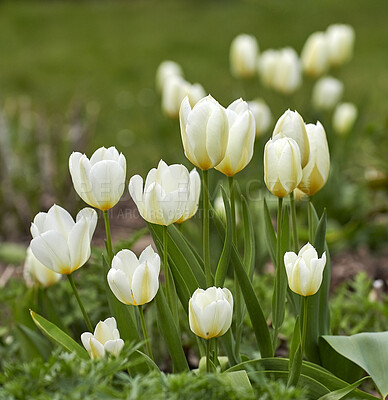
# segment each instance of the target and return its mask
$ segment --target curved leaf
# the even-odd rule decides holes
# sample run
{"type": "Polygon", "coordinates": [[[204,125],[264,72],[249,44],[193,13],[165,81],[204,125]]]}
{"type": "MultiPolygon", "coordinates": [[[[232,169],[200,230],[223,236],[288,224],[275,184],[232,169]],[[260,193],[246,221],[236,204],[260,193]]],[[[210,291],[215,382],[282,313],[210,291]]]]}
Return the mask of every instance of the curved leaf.
{"type": "Polygon", "coordinates": [[[371,377],[367,376],[344,388],[336,391],[331,392],[319,398],[318,400],[339,400],[341,399],[358,387],[363,381],[370,378],[371,377]]]}

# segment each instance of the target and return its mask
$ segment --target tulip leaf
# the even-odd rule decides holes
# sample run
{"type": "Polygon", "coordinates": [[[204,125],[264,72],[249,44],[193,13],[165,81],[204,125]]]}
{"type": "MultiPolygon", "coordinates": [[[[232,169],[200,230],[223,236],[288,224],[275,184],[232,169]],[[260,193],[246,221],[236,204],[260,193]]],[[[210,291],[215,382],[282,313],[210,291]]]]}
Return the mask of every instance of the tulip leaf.
{"type": "Polygon", "coordinates": [[[24,359],[28,361],[36,357],[40,357],[47,361],[51,353],[52,348],[51,343],[35,331],[26,326],[22,324],[16,324],[16,332],[18,336],[18,340],[20,344],[22,354],[24,359]]]}
{"type": "Polygon", "coordinates": [[[150,371],[155,370],[159,372],[160,372],[159,368],[155,362],[147,355],[141,351],[139,350],[137,350],[134,352],[144,359],[148,366],[150,371]]]}
{"type": "Polygon", "coordinates": [[[267,203],[265,197],[264,200],[264,216],[266,237],[268,250],[272,261],[275,265],[276,263],[276,236],[269,211],[267,203]]]}
{"type": "Polygon", "coordinates": [[[380,332],[362,333],[350,336],[323,336],[322,338],[325,340],[339,353],[364,369],[370,376],[376,385],[383,398],[388,397],[388,371],[387,367],[388,353],[388,331],[386,332],[380,332]]]}
{"type": "Polygon", "coordinates": [[[243,218],[244,226],[244,250],[243,265],[244,265],[249,277],[252,279],[255,265],[255,235],[252,220],[247,202],[244,196],[241,196],[241,202],[243,218]]]}
{"type": "Polygon", "coordinates": [[[300,328],[300,321],[299,316],[297,316],[295,324],[293,336],[290,347],[289,362],[289,375],[288,379],[287,386],[296,386],[298,382],[300,375],[302,363],[301,335],[300,328]]]}
{"type": "Polygon", "coordinates": [[[318,400],[339,400],[341,399],[358,387],[364,380],[371,378],[368,376],[363,378],[362,378],[354,383],[344,388],[331,392],[330,393],[320,397],[318,400]]]}
{"type": "MultiPolygon", "coordinates": [[[[338,378],[318,365],[303,360],[301,370],[301,374],[299,380],[299,384],[307,389],[309,398],[316,399],[337,390],[343,389],[349,387],[348,383],[338,378]]],[[[261,375],[275,378],[287,382],[288,372],[289,360],[285,358],[280,358],[265,358],[247,361],[241,363],[228,369],[226,372],[238,371],[243,369],[247,371],[249,377],[254,378],[261,375]]],[[[376,399],[376,397],[362,391],[355,389],[352,394],[352,399],[376,399]]]]}
{"type": "Polygon", "coordinates": [[[87,351],[82,347],[68,335],[55,325],[38,314],[31,310],[30,311],[31,317],[38,328],[46,335],[51,339],[66,349],[67,351],[76,353],[79,358],[85,359],[89,358],[87,351]]]}
{"type": "Polygon", "coordinates": [[[254,396],[254,392],[250,381],[247,373],[244,369],[239,371],[229,372],[225,374],[225,375],[231,384],[235,387],[244,388],[245,394],[247,395],[254,396]]]}
{"type": "Polygon", "coordinates": [[[157,309],[158,319],[158,325],[161,333],[166,343],[168,350],[173,362],[174,366],[176,372],[181,372],[189,369],[185,354],[182,347],[180,335],[172,314],[164,294],[162,286],[160,287],[155,297],[155,301],[157,309]]]}
{"type": "Polygon", "coordinates": [[[220,257],[215,276],[215,287],[223,287],[225,279],[230,262],[230,258],[232,243],[233,234],[232,229],[232,221],[231,210],[229,200],[223,187],[221,185],[221,191],[225,210],[227,223],[226,224],[226,231],[223,249],[220,257]]]}

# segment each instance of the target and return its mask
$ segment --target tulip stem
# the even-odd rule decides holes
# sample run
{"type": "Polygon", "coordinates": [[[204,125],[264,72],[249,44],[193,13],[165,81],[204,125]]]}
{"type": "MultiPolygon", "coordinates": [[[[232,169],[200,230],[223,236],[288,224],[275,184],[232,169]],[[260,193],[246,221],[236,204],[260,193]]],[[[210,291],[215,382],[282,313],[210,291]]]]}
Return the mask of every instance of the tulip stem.
{"type": "Polygon", "coordinates": [[[210,373],[211,368],[210,367],[210,350],[211,344],[210,339],[207,339],[206,342],[206,369],[207,373],[210,373]]]}
{"type": "Polygon", "coordinates": [[[305,347],[307,330],[307,326],[308,308],[308,296],[303,296],[303,325],[302,330],[301,349],[301,355],[303,358],[303,355],[305,347]]]}
{"type": "Polygon", "coordinates": [[[93,328],[89,318],[83,305],[81,300],[73,278],[72,274],[68,274],[67,277],[69,281],[76,298],[84,318],[86,324],[89,331],[92,332],[93,332],[93,328]]]}
{"type": "Polygon", "coordinates": [[[296,209],[294,196],[294,192],[290,192],[291,216],[292,222],[293,236],[293,240],[294,252],[297,253],[299,252],[299,247],[298,230],[297,226],[296,209]]]}
{"type": "Polygon", "coordinates": [[[166,287],[168,303],[170,307],[173,316],[176,318],[178,317],[178,313],[177,304],[175,300],[174,289],[175,291],[174,285],[170,271],[168,261],[168,230],[167,226],[163,226],[163,261],[166,287]]]}
{"type": "Polygon", "coordinates": [[[149,357],[153,360],[153,356],[152,352],[148,335],[146,325],[144,316],[143,307],[144,306],[140,305],[138,307],[143,335],[144,339],[146,343],[147,352],[149,357]]]}
{"type": "Polygon", "coordinates": [[[108,210],[103,210],[105,226],[106,234],[106,244],[109,262],[108,264],[110,267],[111,261],[112,263],[113,255],[112,244],[110,227],[109,218],[109,212],[108,210]]]}
{"type": "Polygon", "coordinates": [[[208,170],[202,170],[202,183],[203,205],[203,251],[206,281],[208,287],[212,286],[212,281],[210,261],[210,256],[209,233],[209,199],[208,176],[208,170]]]}

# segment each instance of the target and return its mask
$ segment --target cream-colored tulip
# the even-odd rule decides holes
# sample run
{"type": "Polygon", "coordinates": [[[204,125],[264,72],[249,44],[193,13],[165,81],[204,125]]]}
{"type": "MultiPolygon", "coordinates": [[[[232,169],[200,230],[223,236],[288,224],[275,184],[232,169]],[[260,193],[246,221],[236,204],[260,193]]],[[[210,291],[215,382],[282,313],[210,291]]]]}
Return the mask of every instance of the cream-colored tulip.
{"type": "Polygon", "coordinates": [[[231,326],[233,311],[233,298],[231,292],[225,288],[211,287],[205,290],[198,288],[193,294],[189,301],[189,322],[190,328],[196,335],[208,340],[214,337],[222,336],[231,326]]]}
{"type": "Polygon", "coordinates": [[[304,121],[301,115],[296,111],[287,110],[278,120],[275,126],[272,137],[274,139],[279,135],[288,137],[294,139],[298,145],[300,150],[301,160],[301,164],[302,168],[307,164],[309,156],[309,143],[307,135],[304,121]]]}
{"type": "Polygon", "coordinates": [[[200,176],[195,168],[189,174],[190,181],[189,194],[188,202],[187,200],[185,210],[181,218],[175,222],[179,224],[189,219],[194,216],[198,209],[199,202],[201,190],[201,181],[200,176]]]}
{"type": "Polygon", "coordinates": [[[227,114],[225,108],[220,105],[216,100],[209,95],[201,100],[192,108],[187,96],[183,101],[180,110],[180,118],[181,136],[186,157],[196,166],[203,170],[207,170],[214,167],[220,163],[224,157],[227,148],[229,127],[227,114]]]}
{"type": "Polygon", "coordinates": [[[308,38],[302,50],[301,57],[302,65],[304,72],[308,75],[312,77],[317,77],[322,75],[328,70],[329,66],[329,53],[327,37],[325,33],[321,32],[315,32],[308,38]]]}
{"type": "Polygon", "coordinates": [[[330,61],[332,66],[338,66],[344,64],[352,58],[355,38],[355,34],[354,30],[350,25],[340,24],[335,24],[329,26],[326,31],[328,43],[330,61]]]}
{"type": "Polygon", "coordinates": [[[257,60],[259,49],[257,41],[254,36],[245,34],[238,35],[232,42],[230,49],[230,63],[232,75],[237,78],[250,78],[255,76],[257,60]]]}
{"type": "Polygon", "coordinates": [[[180,220],[184,216],[186,211],[192,207],[192,198],[196,199],[197,191],[192,197],[190,192],[191,188],[190,174],[185,166],[178,164],[169,166],[161,159],[157,168],[151,169],[147,176],[144,186],[142,177],[138,175],[133,176],[130,180],[129,185],[129,193],[136,204],[140,214],[146,221],[156,224],[167,226],[180,220]]]}
{"type": "Polygon", "coordinates": [[[358,112],[357,107],[352,103],[341,103],[336,106],[333,116],[333,127],[335,132],[340,135],[345,135],[349,133],[352,129],[357,118],[358,112]]]}
{"type": "Polygon", "coordinates": [[[165,83],[172,77],[183,77],[183,71],[181,66],[177,63],[173,61],[168,60],[164,60],[158,67],[156,73],[156,86],[159,92],[162,93],[165,83]]]}
{"type": "Polygon", "coordinates": [[[278,61],[278,56],[279,52],[277,50],[269,49],[261,54],[258,60],[258,71],[262,81],[263,85],[269,88],[273,89],[274,85],[274,81],[275,69],[277,65],[278,61]]]}
{"type": "Polygon", "coordinates": [[[298,185],[302,177],[302,172],[299,148],[295,140],[288,137],[281,137],[279,134],[277,137],[268,141],[264,150],[264,180],[268,190],[276,196],[282,198],[290,194],[298,185]]]}
{"type": "Polygon", "coordinates": [[[253,154],[255,135],[255,120],[253,115],[249,108],[248,103],[244,101],[240,98],[228,106],[227,112],[229,127],[228,143],[225,155],[223,159],[215,168],[227,176],[233,176],[244,168],[249,163],[252,158],[253,154]]]}
{"type": "Polygon", "coordinates": [[[84,208],[77,214],[76,223],[71,216],[66,210],[59,206],[53,205],[47,213],[41,212],[36,215],[30,229],[33,238],[30,244],[31,249],[34,255],[43,265],[60,274],[70,274],[85,264],[90,257],[91,249],[91,240],[97,224],[97,215],[96,211],[90,208],[84,208]]]}
{"type": "Polygon", "coordinates": [[[118,356],[124,345],[124,341],[120,337],[116,321],[114,317],[110,317],[98,323],[93,334],[90,332],[84,332],[81,336],[82,343],[92,359],[99,359],[104,357],[106,353],[116,356],[118,356]]]}
{"type": "Polygon", "coordinates": [[[301,63],[299,58],[296,52],[293,48],[288,47],[280,50],[278,54],[273,75],[273,89],[281,93],[286,94],[290,94],[294,92],[301,85],[302,79],[302,73],[301,63]]]}
{"type": "Polygon", "coordinates": [[[315,294],[319,289],[321,285],[323,277],[323,272],[326,262],[326,255],[324,252],[321,258],[318,258],[317,250],[308,242],[299,252],[297,256],[295,252],[286,252],[284,256],[284,263],[288,279],[289,286],[292,291],[302,296],[310,296],[315,294]]]}
{"type": "Polygon", "coordinates": [[[30,247],[28,247],[23,271],[23,275],[28,286],[33,286],[37,285],[45,288],[51,286],[57,282],[63,276],[57,273],[43,265],[34,255],[30,247]]]}
{"type": "Polygon", "coordinates": [[[254,117],[255,121],[256,133],[256,137],[259,137],[265,134],[269,129],[272,122],[272,115],[271,111],[269,107],[264,100],[260,99],[256,99],[247,103],[254,117]]]}
{"type": "Polygon", "coordinates": [[[331,77],[323,77],[318,80],[315,84],[313,88],[312,98],[312,102],[314,106],[317,110],[329,111],[333,109],[340,100],[343,94],[344,86],[342,82],[335,78],[331,77]]]}
{"type": "Polygon", "coordinates": [[[330,157],[328,145],[324,128],[320,122],[318,121],[316,125],[312,124],[307,124],[306,129],[310,147],[310,153],[309,160],[302,172],[302,179],[298,187],[301,190],[308,195],[311,196],[317,192],[326,184],[330,170],[330,157]]]}
{"type": "Polygon", "coordinates": [[[114,146],[108,148],[102,147],[95,151],[89,160],[86,155],[78,152],[73,152],[69,159],[69,168],[75,190],[80,197],[88,204],[103,211],[109,210],[119,201],[123,193],[125,187],[126,167],[126,160],[123,154],[118,152],[114,146]]]}
{"type": "Polygon", "coordinates": [[[132,251],[126,249],[122,250],[115,255],[112,261],[112,268],[108,271],[107,279],[109,286],[118,300],[125,304],[139,306],[152,301],[158,290],[159,286],[160,258],[158,254],[154,252],[150,245],[141,253],[139,260],[132,251]]]}

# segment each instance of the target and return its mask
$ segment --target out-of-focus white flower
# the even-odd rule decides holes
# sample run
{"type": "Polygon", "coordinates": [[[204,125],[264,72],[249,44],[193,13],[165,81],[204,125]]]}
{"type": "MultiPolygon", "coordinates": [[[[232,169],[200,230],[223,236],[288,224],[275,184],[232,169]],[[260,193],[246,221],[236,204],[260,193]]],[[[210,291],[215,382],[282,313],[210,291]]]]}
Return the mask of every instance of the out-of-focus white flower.
{"type": "Polygon", "coordinates": [[[271,111],[269,107],[263,99],[257,99],[252,101],[248,102],[249,109],[250,109],[255,119],[256,133],[256,137],[264,135],[269,129],[272,122],[272,115],[271,111]]]}
{"type": "Polygon", "coordinates": [[[122,250],[115,255],[112,261],[112,267],[109,271],[107,277],[109,286],[118,300],[125,304],[138,306],[152,301],[158,291],[159,285],[160,259],[159,255],[153,251],[152,247],[148,246],[141,254],[139,260],[132,251],[126,249],[122,250]]]}
{"type": "Polygon", "coordinates": [[[183,77],[183,71],[181,66],[177,63],[173,61],[168,60],[164,60],[158,67],[156,73],[156,86],[160,94],[163,90],[165,83],[172,77],[178,76],[179,77],[183,77]]]}
{"type": "Polygon", "coordinates": [[[211,287],[205,290],[199,288],[194,292],[189,302],[189,322],[190,328],[196,335],[208,340],[214,337],[222,336],[230,327],[232,321],[233,309],[233,298],[231,292],[225,288],[211,287]]]}
{"type": "Polygon", "coordinates": [[[107,352],[115,356],[118,356],[124,345],[124,341],[120,337],[116,321],[114,317],[110,317],[98,323],[93,334],[90,332],[84,332],[81,336],[82,343],[92,359],[96,359],[103,358],[107,352]]]}
{"type": "Polygon", "coordinates": [[[220,163],[224,157],[227,147],[229,130],[228,119],[226,111],[214,98],[209,95],[200,100],[192,109],[188,97],[183,100],[180,110],[180,118],[181,136],[186,157],[195,165],[204,171],[214,167],[220,163]]]}
{"type": "Polygon", "coordinates": [[[284,261],[290,289],[301,296],[310,296],[315,294],[319,289],[321,285],[323,276],[323,272],[326,262],[326,255],[324,252],[321,258],[319,258],[316,250],[309,242],[304,246],[303,246],[297,255],[293,252],[286,252],[284,256],[284,261]]]}
{"type": "Polygon", "coordinates": [[[31,226],[31,233],[33,238],[30,245],[32,251],[34,255],[41,263],[55,272],[62,274],[70,274],[85,264],[90,256],[91,250],[90,243],[97,224],[97,215],[96,211],[90,208],[84,208],[77,214],[76,223],[71,216],[66,210],[59,206],[53,205],[47,213],[41,212],[36,215],[31,226]]]}
{"type": "Polygon", "coordinates": [[[354,30],[350,25],[340,24],[329,25],[326,32],[328,44],[329,54],[331,65],[336,66],[342,65],[348,61],[352,58],[355,38],[355,34],[354,30]]]}
{"type": "Polygon", "coordinates": [[[318,80],[315,84],[313,90],[312,97],[312,101],[314,106],[317,110],[321,110],[328,111],[332,110],[340,100],[343,94],[344,86],[342,82],[335,78],[331,77],[323,77],[318,80]]]}
{"type": "Polygon", "coordinates": [[[256,38],[253,36],[245,34],[238,35],[232,42],[230,49],[230,63],[232,75],[238,78],[250,78],[254,76],[256,72],[256,68],[257,60],[259,49],[256,38]]]}
{"type": "Polygon", "coordinates": [[[89,161],[86,155],[78,152],[73,152],[69,159],[69,168],[75,190],[80,197],[88,204],[103,211],[109,210],[119,201],[123,193],[125,187],[126,167],[126,160],[123,154],[118,152],[114,146],[108,148],[102,147],[96,150],[89,161]]]}
{"type": "Polygon", "coordinates": [[[247,165],[253,156],[253,152],[255,136],[255,120],[253,115],[249,108],[248,103],[244,101],[240,98],[228,106],[227,112],[229,127],[228,143],[224,158],[215,168],[227,176],[233,176],[247,165]]]}
{"type": "Polygon", "coordinates": [[[157,167],[150,170],[147,176],[144,186],[142,177],[138,175],[133,176],[130,180],[129,185],[129,193],[136,204],[140,214],[146,221],[156,224],[167,226],[181,219],[185,214],[188,209],[192,210],[193,201],[192,198],[196,201],[197,192],[192,197],[190,193],[191,185],[191,175],[196,180],[195,174],[190,175],[186,167],[180,164],[174,164],[169,166],[161,159],[157,167]]]}
{"type": "Polygon", "coordinates": [[[302,80],[301,67],[301,63],[299,58],[296,52],[293,48],[288,47],[280,50],[278,56],[274,73],[273,80],[273,87],[275,90],[284,94],[290,94],[294,92],[300,85],[302,80]]]}
{"type": "Polygon", "coordinates": [[[302,179],[298,187],[301,190],[308,195],[311,196],[317,192],[326,184],[330,170],[330,157],[328,145],[324,128],[320,122],[318,121],[316,125],[312,124],[307,124],[306,129],[310,147],[309,160],[302,172],[302,179]]]}
{"type": "Polygon", "coordinates": [[[266,87],[270,88],[274,88],[274,81],[275,69],[277,65],[278,59],[278,51],[273,49],[268,49],[262,53],[258,60],[258,71],[262,82],[266,87]]]}
{"type": "Polygon", "coordinates": [[[358,112],[357,107],[352,103],[341,103],[336,106],[333,116],[333,127],[335,132],[340,135],[345,135],[349,133],[352,129],[357,118],[358,112]]]}
{"type": "Polygon", "coordinates": [[[194,216],[198,209],[199,200],[201,191],[201,180],[199,174],[195,168],[189,173],[190,182],[190,186],[189,191],[190,191],[188,200],[186,204],[185,210],[181,218],[176,221],[177,223],[181,223],[189,219],[194,216]]]}
{"type": "Polygon", "coordinates": [[[325,33],[321,32],[315,32],[309,36],[302,50],[301,57],[302,64],[304,72],[308,75],[313,77],[317,77],[322,75],[328,70],[329,66],[329,54],[328,43],[327,38],[325,33]]]}
{"type": "Polygon", "coordinates": [[[43,265],[34,255],[30,247],[28,247],[27,250],[26,261],[25,259],[23,274],[27,285],[32,286],[37,285],[45,288],[51,286],[57,282],[63,276],[57,273],[43,265]]]}

